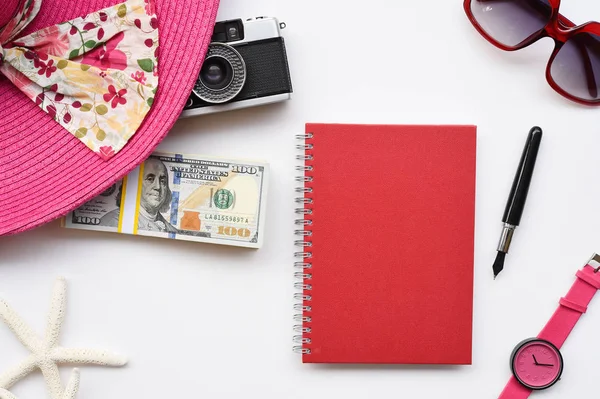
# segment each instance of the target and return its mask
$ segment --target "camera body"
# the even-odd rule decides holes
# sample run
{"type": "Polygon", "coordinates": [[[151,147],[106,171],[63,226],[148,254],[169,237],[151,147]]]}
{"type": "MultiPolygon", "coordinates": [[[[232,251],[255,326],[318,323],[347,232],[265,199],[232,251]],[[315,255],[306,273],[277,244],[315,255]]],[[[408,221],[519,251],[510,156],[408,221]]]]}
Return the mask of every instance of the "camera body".
{"type": "Polygon", "coordinates": [[[188,117],[273,103],[290,99],[293,91],[284,41],[281,31],[286,25],[271,17],[257,17],[243,21],[239,19],[217,22],[208,51],[199,76],[180,118],[188,117]]]}

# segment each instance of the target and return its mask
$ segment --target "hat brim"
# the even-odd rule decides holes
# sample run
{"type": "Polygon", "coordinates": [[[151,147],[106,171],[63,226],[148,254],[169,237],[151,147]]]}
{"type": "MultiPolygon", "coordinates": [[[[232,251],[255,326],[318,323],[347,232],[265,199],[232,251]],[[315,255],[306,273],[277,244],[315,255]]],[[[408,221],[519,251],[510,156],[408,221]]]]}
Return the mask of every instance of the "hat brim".
{"type": "MultiPolygon", "coordinates": [[[[108,161],[103,160],[57,123],[0,74],[0,235],[14,234],[28,230],[61,217],[98,195],[127,174],[149,156],[176,122],[189,96],[197,78],[213,32],[219,0],[155,0],[159,26],[159,70],[160,82],[153,106],[139,130],[122,150],[108,161]]],[[[119,3],[124,0],[44,0],[39,14],[22,35],[25,35],[51,25],[67,21],[119,3]]]]}

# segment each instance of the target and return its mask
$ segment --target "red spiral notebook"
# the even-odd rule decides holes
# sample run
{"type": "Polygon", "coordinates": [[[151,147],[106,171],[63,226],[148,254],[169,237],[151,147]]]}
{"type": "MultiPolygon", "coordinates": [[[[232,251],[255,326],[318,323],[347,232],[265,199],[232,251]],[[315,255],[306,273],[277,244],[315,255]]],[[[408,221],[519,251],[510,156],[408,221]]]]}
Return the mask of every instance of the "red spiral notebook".
{"type": "Polygon", "coordinates": [[[302,206],[296,211],[304,217],[296,221],[301,249],[296,255],[297,299],[296,351],[301,353],[304,363],[472,364],[472,331],[476,150],[476,126],[430,126],[307,124],[303,142],[298,148],[303,150],[300,181],[305,183],[296,190],[303,195],[296,200],[302,206]]]}

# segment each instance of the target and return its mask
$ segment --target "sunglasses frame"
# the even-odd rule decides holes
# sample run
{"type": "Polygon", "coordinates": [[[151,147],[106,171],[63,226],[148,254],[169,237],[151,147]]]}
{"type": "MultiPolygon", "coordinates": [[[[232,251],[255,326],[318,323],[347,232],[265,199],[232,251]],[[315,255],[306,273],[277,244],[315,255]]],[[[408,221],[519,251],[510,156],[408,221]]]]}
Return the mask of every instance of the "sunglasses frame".
{"type": "MultiPolygon", "coordinates": [[[[600,98],[596,100],[587,100],[572,95],[561,88],[553,79],[551,73],[551,67],[557,54],[565,43],[576,35],[582,33],[589,33],[600,36],[600,23],[594,21],[588,22],[578,26],[562,15],[559,11],[561,0],[547,0],[552,9],[551,17],[545,26],[515,46],[507,46],[497,41],[486,32],[479,24],[476,18],[471,11],[471,2],[479,0],[464,0],[464,9],[469,19],[478,32],[489,42],[498,48],[507,51],[515,51],[527,47],[541,39],[547,37],[553,38],[555,46],[546,67],[546,79],[549,84],[557,93],[570,100],[583,105],[600,105],[600,98]]],[[[589,71],[588,67],[585,71],[589,71]]]]}

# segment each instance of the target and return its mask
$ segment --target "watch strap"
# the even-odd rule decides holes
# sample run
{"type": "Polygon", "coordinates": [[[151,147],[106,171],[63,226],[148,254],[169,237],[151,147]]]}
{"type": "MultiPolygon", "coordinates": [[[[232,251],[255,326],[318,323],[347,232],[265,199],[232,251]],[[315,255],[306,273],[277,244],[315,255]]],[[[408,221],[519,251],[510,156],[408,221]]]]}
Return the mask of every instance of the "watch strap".
{"type": "Polygon", "coordinates": [[[518,382],[518,380],[513,376],[511,376],[509,381],[500,395],[498,399],[524,399],[528,398],[532,391],[531,389],[527,388],[518,382]]]}
{"type": "MultiPolygon", "coordinates": [[[[575,326],[582,314],[586,312],[587,307],[598,290],[600,290],[600,270],[593,267],[588,264],[581,270],[576,273],[576,280],[566,296],[560,299],[558,308],[540,333],[537,338],[546,340],[550,342],[560,349],[575,326]]],[[[532,390],[520,384],[514,376],[511,376],[509,381],[500,395],[498,399],[526,399],[531,394],[532,390]]]]}
{"type": "Polygon", "coordinates": [[[560,299],[558,308],[538,336],[539,339],[543,339],[551,342],[560,349],[575,326],[582,314],[586,311],[588,306],[595,294],[600,288],[600,273],[597,273],[595,268],[587,265],[576,273],[576,280],[566,296],[560,299]]]}

